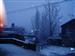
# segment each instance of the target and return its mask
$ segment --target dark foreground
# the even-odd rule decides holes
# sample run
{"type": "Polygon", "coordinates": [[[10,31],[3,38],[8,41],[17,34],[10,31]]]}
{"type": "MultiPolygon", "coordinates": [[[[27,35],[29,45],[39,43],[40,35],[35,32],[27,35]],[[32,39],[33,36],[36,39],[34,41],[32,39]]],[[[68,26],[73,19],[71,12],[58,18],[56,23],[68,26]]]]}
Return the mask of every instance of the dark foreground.
{"type": "Polygon", "coordinates": [[[0,44],[0,56],[41,56],[39,54],[34,51],[21,48],[21,47],[11,44],[0,44]]]}

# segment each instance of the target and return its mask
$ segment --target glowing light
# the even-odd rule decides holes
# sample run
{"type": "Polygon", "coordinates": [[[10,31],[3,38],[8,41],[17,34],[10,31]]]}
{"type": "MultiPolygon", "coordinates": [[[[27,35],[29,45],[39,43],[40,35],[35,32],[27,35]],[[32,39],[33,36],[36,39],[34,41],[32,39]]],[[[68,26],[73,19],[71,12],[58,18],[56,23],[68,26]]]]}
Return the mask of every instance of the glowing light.
{"type": "Polygon", "coordinates": [[[4,27],[4,23],[5,13],[4,7],[3,0],[0,0],[0,28],[3,28],[4,27]]]}
{"type": "Polygon", "coordinates": [[[0,23],[0,27],[3,27],[5,25],[1,24],[0,23]]]}

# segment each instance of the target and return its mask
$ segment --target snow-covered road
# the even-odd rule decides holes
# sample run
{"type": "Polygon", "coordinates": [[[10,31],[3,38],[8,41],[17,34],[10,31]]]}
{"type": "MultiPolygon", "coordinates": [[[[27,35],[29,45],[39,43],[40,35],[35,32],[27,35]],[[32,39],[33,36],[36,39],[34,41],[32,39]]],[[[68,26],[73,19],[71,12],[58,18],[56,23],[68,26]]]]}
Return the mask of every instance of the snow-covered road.
{"type": "Polygon", "coordinates": [[[24,49],[18,46],[11,44],[0,44],[0,56],[41,56],[39,54],[33,51],[24,49]]]}
{"type": "Polygon", "coordinates": [[[51,46],[53,45],[49,46],[45,48],[44,48],[41,50],[40,51],[41,54],[45,56],[71,56],[75,56],[75,48],[67,47],[55,46],[51,46]],[[68,55],[68,54],[69,54],[70,55],[68,55]]]}

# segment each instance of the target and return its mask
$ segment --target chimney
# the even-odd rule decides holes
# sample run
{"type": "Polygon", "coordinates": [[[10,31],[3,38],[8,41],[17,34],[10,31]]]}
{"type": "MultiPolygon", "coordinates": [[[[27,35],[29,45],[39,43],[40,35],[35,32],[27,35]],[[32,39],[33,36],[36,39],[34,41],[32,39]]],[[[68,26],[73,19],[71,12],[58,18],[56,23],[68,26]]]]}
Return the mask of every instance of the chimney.
{"type": "Polygon", "coordinates": [[[15,23],[12,23],[11,26],[13,29],[15,27],[15,23]]]}

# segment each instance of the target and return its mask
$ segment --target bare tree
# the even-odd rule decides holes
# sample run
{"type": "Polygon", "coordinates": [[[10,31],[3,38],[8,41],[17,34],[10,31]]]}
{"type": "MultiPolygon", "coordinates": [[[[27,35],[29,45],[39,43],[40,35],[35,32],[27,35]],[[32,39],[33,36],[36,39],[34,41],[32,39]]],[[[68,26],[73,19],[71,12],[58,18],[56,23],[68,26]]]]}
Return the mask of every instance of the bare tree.
{"type": "Polygon", "coordinates": [[[61,15],[59,18],[59,15],[60,9],[58,8],[54,5],[52,5],[52,8],[50,18],[51,22],[50,20],[51,24],[51,32],[52,36],[56,36],[58,33],[59,25],[59,21],[61,17],[61,15]]]}
{"type": "Polygon", "coordinates": [[[39,42],[40,40],[40,25],[41,27],[40,22],[41,24],[40,19],[40,14],[38,8],[36,8],[36,11],[34,19],[32,21],[32,26],[34,31],[34,35],[35,35],[37,39],[36,38],[36,42],[39,42]]]}
{"type": "Polygon", "coordinates": [[[52,4],[47,4],[49,5],[44,5],[44,10],[42,14],[42,18],[39,17],[41,16],[38,9],[36,7],[36,12],[34,21],[33,22],[35,23],[31,23],[34,25],[32,25],[34,30],[34,32],[36,36],[39,40],[44,42],[45,41],[49,38],[47,37],[51,37],[56,36],[60,33],[58,33],[59,31],[59,27],[58,29],[59,25],[59,21],[61,17],[61,16],[58,15],[60,11],[60,8],[59,8],[52,4]]]}
{"type": "Polygon", "coordinates": [[[46,37],[51,37],[59,35],[58,33],[59,31],[59,21],[61,17],[60,15],[59,17],[60,8],[59,8],[52,4],[47,4],[49,5],[43,7],[45,8],[44,13],[42,13],[43,17],[42,15],[42,33],[43,31],[42,35],[45,35],[42,37],[48,38],[46,37]]]}
{"type": "Polygon", "coordinates": [[[44,12],[42,13],[42,17],[41,20],[42,18],[41,24],[40,31],[41,37],[40,35],[41,42],[44,42],[42,43],[46,42],[47,38],[50,34],[50,24],[48,12],[47,6],[43,6],[46,8],[44,8],[44,12]]]}

